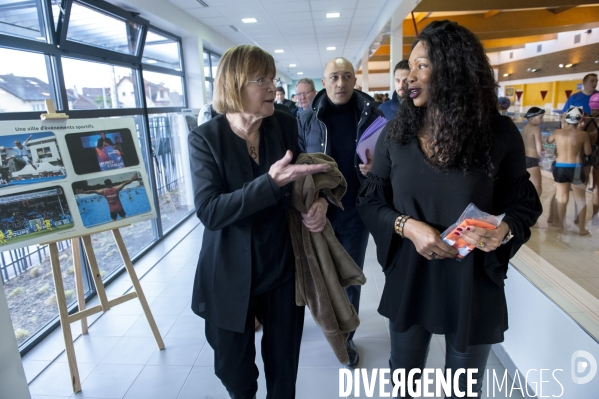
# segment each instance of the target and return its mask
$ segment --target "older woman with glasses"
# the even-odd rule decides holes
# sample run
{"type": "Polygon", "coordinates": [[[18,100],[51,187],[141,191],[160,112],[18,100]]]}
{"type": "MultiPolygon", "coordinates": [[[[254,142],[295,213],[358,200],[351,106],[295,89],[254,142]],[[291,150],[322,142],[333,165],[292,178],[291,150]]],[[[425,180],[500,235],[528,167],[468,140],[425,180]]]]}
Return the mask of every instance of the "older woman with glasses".
{"type": "MultiPolygon", "coordinates": [[[[274,110],[276,71],[273,57],[256,46],[243,45],[229,49],[221,58],[216,77],[214,107],[221,114],[193,130],[189,139],[194,198],[197,215],[205,227],[193,290],[192,310],[205,320],[205,337],[215,353],[215,371],[232,398],[250,399],[255,397],[257,390],[258,369],[255,363],[254,317],[263,324],[262,353],[268,398],[294,398],[300,346],[304,317],[304,308],[295,305],[294,275],[294,259],[288,223],[288,216],[291,182],[306,175],[327,170],[325,165],[293,165],[298,152],[297,122],[290,115],[274,110]]],[[[321,231],[325,226],[327,203],[321,198],[304,216],[304,223],[314,232],[321,231]]]]}

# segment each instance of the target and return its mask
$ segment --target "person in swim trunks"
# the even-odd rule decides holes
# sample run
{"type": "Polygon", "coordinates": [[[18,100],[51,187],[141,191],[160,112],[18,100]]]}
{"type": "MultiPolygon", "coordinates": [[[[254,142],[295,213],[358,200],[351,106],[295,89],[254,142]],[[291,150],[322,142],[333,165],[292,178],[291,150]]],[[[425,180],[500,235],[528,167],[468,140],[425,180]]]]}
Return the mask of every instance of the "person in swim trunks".
{"type": "Polygon", "coordinates": [[[111,180],[107,179],[104,181],[106,188],[97,190],[76,190],[77,195],[78,193],[89,194],[94,193],[105,197],[109,206],[110,216],[113,221],[116,221],[118,216],[125,219],[126,215],[119,197],[120,191],[127,185],[139,179],[138,173],[134,173],[132,178],[115,186],[111,180]]]}
{"type": "Polygon", "coordinates": [[[591,154],[591,146],[589,136],[584,130],[579,130],[580,124],[584,125],[583,117],[584,113],[582,107],[571,106],[566,113],[565,120],[566,126],[555,130],[548,139],[548,143],[556,142],[557,158],[552,168],[554,178],[556,185],[557,215],[559,219],[560,228],[559,233],[567,234],[567,226],[565,222],[565,218],[570,188],[572,187],[578,211],[577,215],[579,222],[579,235],[591,234],[585,229],[586,215],[586,203],[585,184],[586,180],[583,170],[583,153],[587,156],[591,154]]]}
{"type": "Polygon", "coordinates": [[[531,107],[524,116],[529,121],[522,129],[521,133],[525,146],[526,166],[527,170],[530,175],[530,180],[533,184],[540,198],[542,192],[541,177],[541,171],[539,165],[539,158],[543,152],[542,143],[541,127],[543,120],[545,110],[537,107],[531,107]]]}

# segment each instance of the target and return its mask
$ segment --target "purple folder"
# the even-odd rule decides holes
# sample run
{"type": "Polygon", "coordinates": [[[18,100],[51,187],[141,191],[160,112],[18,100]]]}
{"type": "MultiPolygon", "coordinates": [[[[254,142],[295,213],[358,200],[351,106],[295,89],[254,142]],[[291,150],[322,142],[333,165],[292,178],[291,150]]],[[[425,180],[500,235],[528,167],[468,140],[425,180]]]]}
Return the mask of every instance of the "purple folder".
{"type": "Polygon", "coordinates": [[[366,150],[368,149],[373,157],[376,143],[380,134],[387,122],[386,118],[379,116],[365,131],[361,137],[358,143],[356,151],[362,162],[362,163],[367,164],[366,150]]]}

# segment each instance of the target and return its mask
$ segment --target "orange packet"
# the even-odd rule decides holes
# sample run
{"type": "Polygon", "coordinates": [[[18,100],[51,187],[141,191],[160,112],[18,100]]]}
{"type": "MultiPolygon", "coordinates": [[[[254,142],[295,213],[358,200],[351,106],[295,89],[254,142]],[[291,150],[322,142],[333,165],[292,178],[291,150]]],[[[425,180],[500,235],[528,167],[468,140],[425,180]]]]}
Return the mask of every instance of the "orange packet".
{"type": "Polygon", "coordinates": [[[441,235],[442,240],[459,251],[456,260],[460,261],[468,255],[475,247],[474,245],[467,243],[458,233],[458,228],[465,230],[470,226],[475,227],[479,227],[491,230],[495,229],[500,223],[504,215],[495,216],[479,210],[472,202],[461,215],[457,222],[444,231],[441,235]]]}

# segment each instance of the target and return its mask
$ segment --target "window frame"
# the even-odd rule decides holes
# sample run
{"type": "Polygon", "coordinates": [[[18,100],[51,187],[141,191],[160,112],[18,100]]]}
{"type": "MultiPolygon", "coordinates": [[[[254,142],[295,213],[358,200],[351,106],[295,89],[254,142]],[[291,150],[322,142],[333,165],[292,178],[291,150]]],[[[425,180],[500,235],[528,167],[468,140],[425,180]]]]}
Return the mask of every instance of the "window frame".
{"type": "MultiPolygon", "coordinates": [[[[46,58],[47,76],[52,98],[57,111],[68,113],[70,119],[139,116],[142,122],[141,146],[148,156],[144,161],[148,174],[151,191],[157,214],[156,219],[152,220],[156,235],[155,240],[131,258],[135,261],[145,254],[194,214],[193,208],[172,226],[166,234],[163,229],[160,208],[156,190],[156,182],[151,139],[149,117],[153,114],[178,113],[187,108],[188,100],[182,41],[180,37],[154,26],[134,12],[128,11],[102,0],[62,0],[60,5],[61,13],[55,26],[51,0],[39,0],[38,9],[44,11],[37,17],[43,20],[46,37],[46,42],[38,41],[0,33],[0,48],[38,53],[46,58]],[[138,89],[139,107],[133,108],[122,108],[70,110],[62,62],[64,57],[130,68],[134,71],[134,79],[138,89]],[[135,56],[66,40],[71,9],[74,2],[126,21],[141,24],[141,34],[135,56]],[[145,70],[175,76],[182,78],[183,94],[183,104],[179,106],[155,107],[148,109],[143,76],[145,70]],[[175,41],[179,47],[180,70],[141,63],[148,29],[175,41]]],[[[23,356],[61,324],[57,314],[54,319],[21,345],[20,351],[23,356]]],[[[23,112],[0,112],[0,121],[25,120],[29,119],[37,120],[42,111],[27,111],[23,112]]],[[[105,280],[106,285],[118,277],[125,270],[124,265],[105,280]]],[[[95,288],[86,292],[86,301],[96,296],[95,288]]],[[[73,313],[77,308],[76,303],[68,310],[73,313]]],[[[85,284],[93,288],[88,280],[85,284]]]]}

